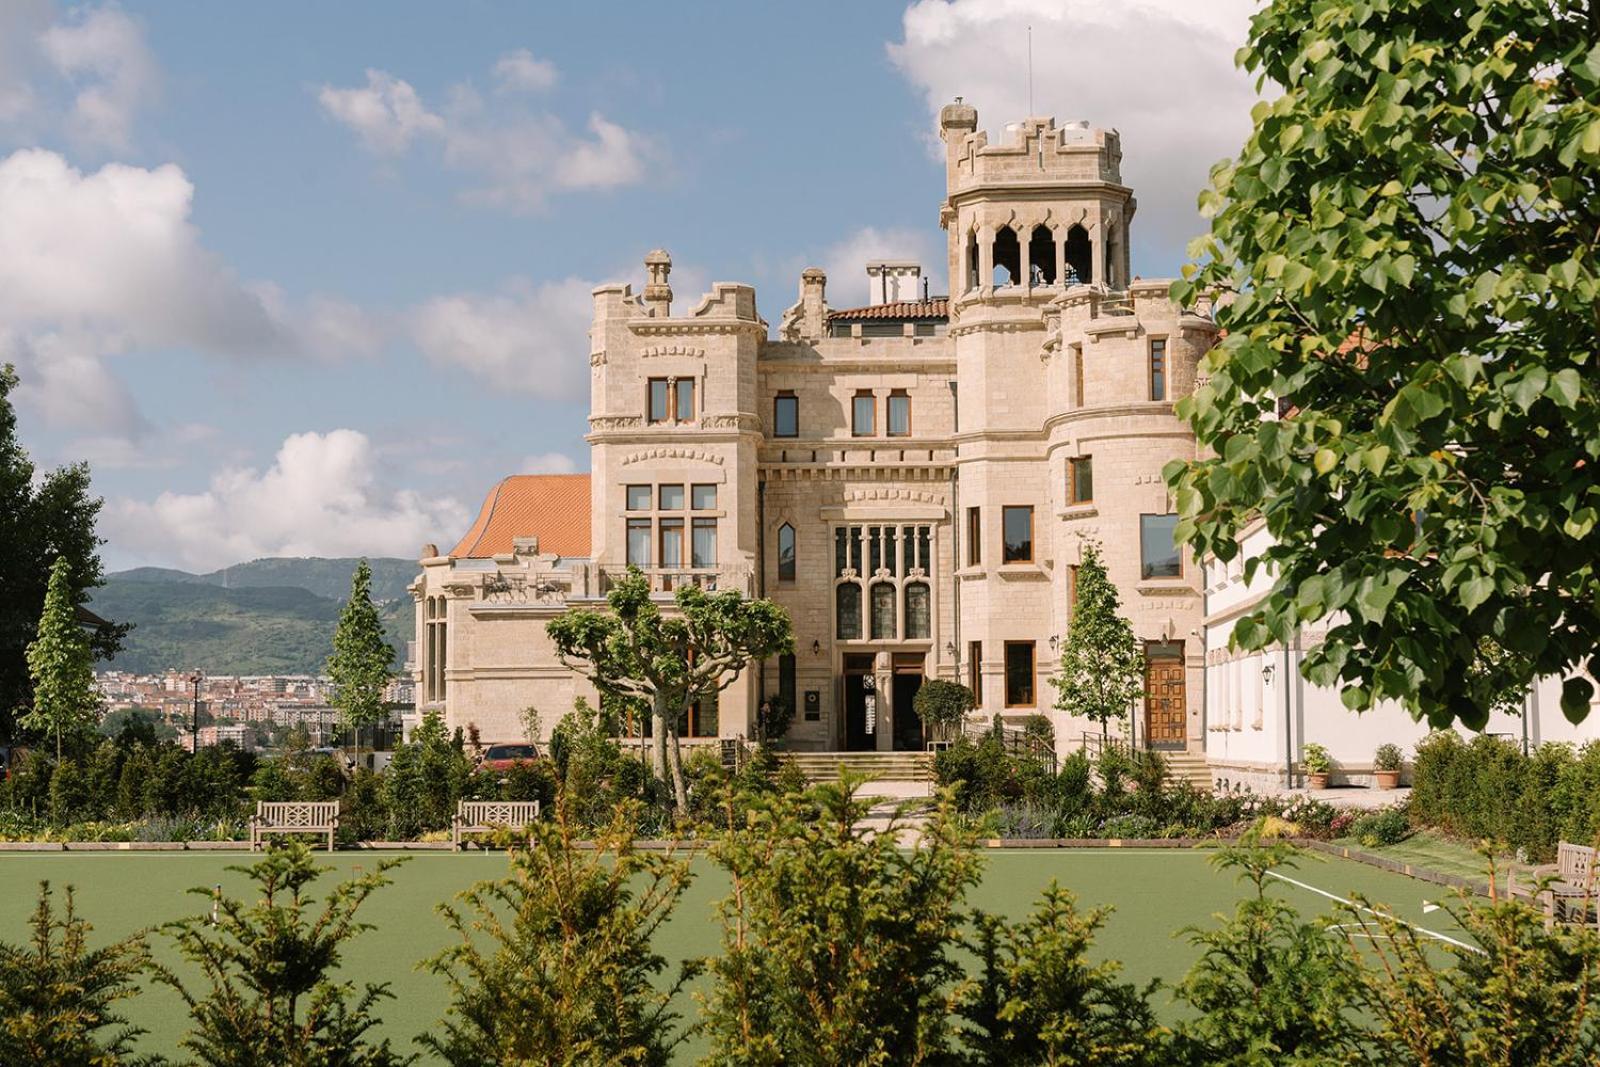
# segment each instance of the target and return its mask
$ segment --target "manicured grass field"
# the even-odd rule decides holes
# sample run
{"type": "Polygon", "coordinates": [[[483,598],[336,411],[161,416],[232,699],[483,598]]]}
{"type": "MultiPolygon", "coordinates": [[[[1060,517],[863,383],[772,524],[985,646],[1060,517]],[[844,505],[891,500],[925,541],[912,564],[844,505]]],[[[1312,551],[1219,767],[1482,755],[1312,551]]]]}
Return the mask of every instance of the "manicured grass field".
{"type": "MultiPolygon", "coordinates": [[[[1230,912],[1242,891],[1229,874],[1212,869],[1206,851],[1107,849],[987,851],[985,880],[969,902],[989,912],[1023,915],[1052,878],[1077,894],[1083,906],[1107,904],[1116,907],[1096,944],[1099,954],[1122,961],[1129,980],[1179,979],[1196,954],[1178,932],[1185,926],[1208,926],[1214,913],[1230,912]]],[[[95,943],[190,914],[209,912],[209,902],[184,890],[221,883],[226,893],[244,893],[246,879],[226,867],[251,861],[246,853],[170,853],[0,854],[0,941],[21,942],[40,880],[76,887],[80,913],[95,925],[95,943]]],[[[419,853],[394,872],[395,884],[372,896],[361,916],[376,927],[351,944],[344,963],[352,979],[390,982],[396,999],[382,1005],[385,1033],[404,1049],[443,1012],[445,987],[439,979],[416,970],[415,964],[449,943],[434,906],[475,881],[502,876],[507,861],[500,853],[419,853]]],[[[1327,911],[1333,903],[1316,890],[1342,897],[1355,890],[1392,907],[1398,916],[1433,932],[1461,936],[1444,910],[1423,914],[1422,902],[1448,899],[1449,890],[1346,860],[1307,854],[1286,875],[1304,886],[1278,882],[1283,897],[1309,916],[1327,911]]],[[[697,877],[658,943],[671,960],[716,952],[720,938],[712,906],[726,892],[726,878],[707,859],[694,860],[697,877]]],[[[178,998],[165,988],[154,988],[128,1004],[126,1013],[146,1030],[145,1051],[173,1052],[187,1022],[178,998]]],[[[320,857],[342,877],[358,867],[370,872],[381,854],[344,852],[320,857]]],[[[159,958],[169,963],[176,961],[167,938],[152,939],[159,958]]],[[[680,1014],[692,1019],[696,1005],[686,997],[680,1014]]]]}

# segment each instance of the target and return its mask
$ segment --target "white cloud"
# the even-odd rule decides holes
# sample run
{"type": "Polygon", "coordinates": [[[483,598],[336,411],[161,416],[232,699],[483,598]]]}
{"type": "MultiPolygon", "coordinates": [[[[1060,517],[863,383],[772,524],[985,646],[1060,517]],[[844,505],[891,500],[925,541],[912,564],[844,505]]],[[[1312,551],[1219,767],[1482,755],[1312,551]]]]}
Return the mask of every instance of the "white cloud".
{"type": "Polygon", "coordinates": [[[149,169],[113,163],[86,174],[52,151],[27,148],[0,160],[0,323],[4,323],[4,344],[24,374],[24,398],[56,425],[134,436],[144,426],[130,393],[114,379],[107,359],[141,349],[175,347],[234,357],[302,353],[334,355],[372,352],[381,338],[380,327],[356,307],[327,297],[294,302],[269,283],[243,283],[222,259],[205,247],[191,219],[194,188],[180,168],[171,164],[149,169]]]}
{"type": "Polygon", "coordinates": [[[379,70],[367,69],[367,86],[344,89],[325,86],[319,91],[319,101],[330,116],[354,130],[369,149],[377,153],[396,155],[403,153],[419,135],[438,135],[444,128],[444,119],[426,109],[412,85],[379,70]]]}
{"type": "Polygon", "coordinates": [[[435,297],[416,308],[409,316],[410,334],[421,351],[436,362],[458,366],[507,389],[513,389],[552,399],[578,400],[584,397],[589,373],[587,333],[592,314],[592,282],[571,278],[539,284],[515,278],[495,294],[464,293],[435,297]]]}
{"type": "Polygon", "coordinates": [[[877,302],[877,295],[869,292],[869,282],[865,269],[867,263],[876,260],[910,260],[920,263],[924,277],[930,277],[933,291],[942,293],[945,286],[945,268],[946,252],[938,231],[865,227],[829,247],[823,252],[820,263],[827,276],[827,299],[831,307],[842,308],[877,302]]]}
{"type": "Polygon", "coordinates": [[[528,49],[523,48],[507,53],[498,60],[493,69],[493,75],[499,89],[506,92],[516,91],[535,92],[544,91],[553,87],[558,79],[557,69],[551,61],[535,58],[528,49]]]}
{"type": "Polygon", "coordinates": [[[532,474],[564,474],[575,473],[578,469],[577,462],[567,454],[558,452],[545,452],[525,457],[520,464],[519,473],[532,474]]]}
{"type": "Polygon", "coordinates": [[[904,40],[888,45],[889,57],[925,99],[932,121],[939,108],[959,95],[979,110],[979,123],[994,144],[1004,138],[1003,126],[1028,116],[1027,26],[1033,29],[1033,113],[1118,129],[1122,135],[1123,177],[1139,200],[1133,238],[1162,259],[1153,269],[1175,274],[1186,240],[1205,229],[1194,204],[1213,162],[1236,153],[1250,130],[1249,111],[1255,99],[1251,79],[1233,66],[1233,54],[1245,41],[1255,0],[1124,0],[1120,3],[1068,4],[1055,0],[916,0],[903,13],[904,40]]]}
{"type": "Polygon", "coordinates": [[[124,553],[196,569],[211,569],[263,556],[316,556],[387,555],[410,557],[426,541],[437,541],[465,528],[471,516],[456,499],[432,497],[408,490],[391,490],[382,485],[374,447],[365,435],[349,428],[326,433],[306,432],[286,438],[269,469],[229,468],[216,475],[206,491],[190,494],[166,492],[150,501],[118,499],[108,502],[103,521],[110,537],[124,553]]]}
{"type": "MultiPolygon", "coordinates": [[[[445,165],[470,176],[471,183],[462,193],[463,200],[523,213],[539,211],[555,193],[613,188],[642,181],[651,147],[648,139],[596,113],[589,115],[586,135],[574,133],[556,113],[523,108],[502,93],[489,102],[467,84],[453,86],[443,107],[432,110],[409,83],[380,70],[368,70],[365,87],[343,88],[323,86],[318,99],[329,116],[354,131],[369,151],[394,158],[423,142],[436,148],[445,165]]],[[[517,88],[528,88],[541,76],[533,72],[541,62],[524,53],[513,53],[496,64],[495,76],[504,89],[507,78],[522,79],[517,88]]]]}
{"type": "Polygon", "coordinates": [[[39,38],[42,51],[55,70],[72,84],[76,91],[68,117],[69,129],[78,140],[88,145],[117,150],[129,148],[136,112],[156,96],[160,79],[158,64],[146,43],[142,26],[114,4],[97,8],[76,10],[67,21],[53,25],[39,38]]]}

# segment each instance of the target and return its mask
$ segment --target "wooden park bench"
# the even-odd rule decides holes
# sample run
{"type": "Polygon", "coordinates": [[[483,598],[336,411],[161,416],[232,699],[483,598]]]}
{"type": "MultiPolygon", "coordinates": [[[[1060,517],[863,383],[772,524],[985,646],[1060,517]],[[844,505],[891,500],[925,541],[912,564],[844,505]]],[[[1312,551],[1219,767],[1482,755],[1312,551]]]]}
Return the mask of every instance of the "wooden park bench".
{"type": "Polygon", "coordinates": [[[1548,923],[1559,921],[1586,924],[1591,923],[1597,888],[1591,875],[1595,857],[1595,848],[1563,841],[1558,844],[1557,863],[1531,867],[1519,882],[1514,869],[1508,879],[1508,890],[1511,896],[1526,898],[1542,905],[1548,923]],[[1541,880],[1551,879],[1541,887],[1541,880]]]}
{"type": "Polygon", "coordinates": [[[339,819],[339,801],[301,802],[258,802],[256,813],[250,820],[250,839],[252,852],[260,849],[265,834],[312,833],[326,836],[328,850],[332,852],[339,819]]]}
{"type": "Polygon", "coordinates": [[[452,821],[453,847],[458,850],[462,847],[464,834],[487,833],[500,829],[523,830],[540,816],[540,801],[463,801],[458,802],[458,810],[452,821]]]}

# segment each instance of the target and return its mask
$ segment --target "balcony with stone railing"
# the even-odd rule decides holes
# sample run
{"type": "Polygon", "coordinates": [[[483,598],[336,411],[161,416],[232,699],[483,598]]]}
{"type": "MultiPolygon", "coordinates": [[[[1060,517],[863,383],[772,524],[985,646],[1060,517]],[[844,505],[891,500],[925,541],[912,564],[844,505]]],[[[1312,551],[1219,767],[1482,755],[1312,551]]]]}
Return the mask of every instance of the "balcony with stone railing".
{"type": "MultiPolygon", "coordinates": [[[[646,577],[653,598],[670,600],[679,588],[697,587],[709,593],[733,590],[747,596],[754,596],[755,576],[753,567],[741,563],[709,568],[661,567],[638,568],[646,577]]],[[[630,572],[627,566],[586,564],[578,568],[574,578],[572,597],[577,598],[602,599],[630,572]]]]}

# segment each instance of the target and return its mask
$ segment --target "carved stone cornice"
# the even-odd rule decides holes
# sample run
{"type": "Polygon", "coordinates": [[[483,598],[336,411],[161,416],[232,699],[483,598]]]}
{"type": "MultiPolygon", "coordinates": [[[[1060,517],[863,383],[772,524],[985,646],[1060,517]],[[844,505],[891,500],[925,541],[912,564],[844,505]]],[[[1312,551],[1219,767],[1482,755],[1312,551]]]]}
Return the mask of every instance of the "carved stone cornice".
{"type": "Polygon", "coordinates": [[[591,416],[588,421],[591,430],[597,432],[621,430],[636,428],[643,425],[642,415],[621,415],[619,416],[591,416]]]}
{"type": "Polygon", "coordinates": [[[672,459],[711,463],[720,466],[725,465],[725,457],[705,450],[664,446],[631,453],[621,458],[620,465],[627,466],[658,459],[672,459]]]}
{"type": "Polygon", "coordinates": [[[684,345],[668,345],[650,345],[639,352],[639,358],[646,359],[664,357],[684,357],[698,359],[704,359],[706,355],[705,349],[684,345]]]}

